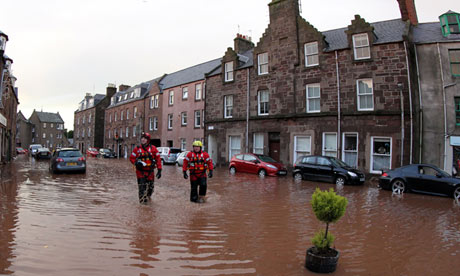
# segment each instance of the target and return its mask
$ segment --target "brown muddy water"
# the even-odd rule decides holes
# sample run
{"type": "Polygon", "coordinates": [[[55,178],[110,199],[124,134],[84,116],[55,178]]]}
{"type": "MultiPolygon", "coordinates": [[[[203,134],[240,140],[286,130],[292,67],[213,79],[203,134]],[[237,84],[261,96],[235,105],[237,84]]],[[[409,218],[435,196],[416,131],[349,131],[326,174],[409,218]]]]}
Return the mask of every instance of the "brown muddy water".
{"type": "MultiPolygon", "coordinates": [[[[87,175],[53,175],[49,173],[47,161],[37,161],[21,155],[16,161],[3,167],[0,185],[0,275],[29,275],[315,275],[304,268],[305,252],[315,231],[324,226],[315,219],[309,203],[315,188],[331,188],[332,184],[293,180],[291,176],[280,178],[269,177],[262,179],[255,175],[240,174],[230,175],[226,168],[216,169],[214,176],[208,183],[208,201],[204,204],[189,203],[189,182],[183,179],[179,167],[165,166],[162,179],[156,182],[153,202],[146,206],[137,204],[137,186],[134,171],[126,160],[89,159],[87,175]]],[[[361,187],[351,186],[337,187],[337,193],[348,198],[349,206],[343,218],[330,229],[336,236],[335,246],[341,254],[337,271],[332,275],[460,275],[460,207],[450,198],[412,194],[394,196],[388,191],[379,190],[374,184],[367,183],[361,187]]]]}

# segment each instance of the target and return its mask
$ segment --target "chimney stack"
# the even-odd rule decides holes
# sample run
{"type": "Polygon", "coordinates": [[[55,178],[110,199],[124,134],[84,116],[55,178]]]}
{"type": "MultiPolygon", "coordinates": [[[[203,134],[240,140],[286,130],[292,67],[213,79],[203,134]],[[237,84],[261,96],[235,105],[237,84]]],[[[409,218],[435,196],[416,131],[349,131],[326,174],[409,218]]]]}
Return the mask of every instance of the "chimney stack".
{"type": "Polygon", "coordinates": [[[245,52],[254,48],[254,44],[251,40],[251,37],[244,35],[238,33],[236,38],[234,40],[234,51],[239,54],[241,54],[245,52]]]}
{"type": "Polygon", "coordinates": [[[401,14],[401,18],[404,22],[405,21],[409,20],[412,25],[416,25],[418,24],[418,20],[415,5],[414,0],[398,0],[400,10],[401,14]]]}
{"type": "Polygon", "coordinates": [[[115,85],[110,83],[109,83],[106,89],[106,95],[109,99],[110,98],[116,93],[117,89],[115,85]]]}
{"type": "Polygon", "coordinates": [[[119,92],[128,90],[130,87],[131,86],[127,85],[121,84],[119,87],[119,91],[118,89],[119,92]]]}

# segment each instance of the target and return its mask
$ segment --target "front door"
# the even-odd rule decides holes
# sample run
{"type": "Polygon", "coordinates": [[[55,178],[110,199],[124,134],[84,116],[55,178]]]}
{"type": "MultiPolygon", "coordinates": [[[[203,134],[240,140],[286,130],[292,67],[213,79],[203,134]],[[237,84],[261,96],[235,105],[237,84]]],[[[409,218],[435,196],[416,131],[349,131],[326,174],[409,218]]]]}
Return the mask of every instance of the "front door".
{"type": "Polygon", "coordinates": [[[214,136],[213,135],[209,135],[208,138],[208,153],[213,161],[216,166],[217,164],[217,144],[215,140],[216,140],[214,136]]]}
{"type": "Polygon", "coordinates": [[[278,132],[272,132],[274,133],[269,133],[269,156],[273,158],[274,160],[279,161],[280,161],[280,133],[278,132]]]}

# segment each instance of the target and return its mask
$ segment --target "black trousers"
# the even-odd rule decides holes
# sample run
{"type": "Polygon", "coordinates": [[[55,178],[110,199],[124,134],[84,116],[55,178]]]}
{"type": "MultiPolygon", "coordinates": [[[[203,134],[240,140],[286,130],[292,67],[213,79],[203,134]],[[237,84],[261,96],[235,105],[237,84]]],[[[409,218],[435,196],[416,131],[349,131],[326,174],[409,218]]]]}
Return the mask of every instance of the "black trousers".
{"type": "Polygon", "coordinates": [[[149,181],[145,178],[138,178],[139,197],[139,201],[142,203],[143,202],[147,202],[153,193],[154,189],[154,181],[149,181]]]}
{"type": "Polygon", "coordinates": [[[205,177],[201,177],[203,178],[197,178],[197,180],[190,180],[191,186],[190,201],[195,202],[199,201],[198,200],[198,195],[200,196],[204,196],[206,195],[207,187],[207,178],[205,177]],[[198,190],[198,186],[199,188],[199,193],[198,190]]]}

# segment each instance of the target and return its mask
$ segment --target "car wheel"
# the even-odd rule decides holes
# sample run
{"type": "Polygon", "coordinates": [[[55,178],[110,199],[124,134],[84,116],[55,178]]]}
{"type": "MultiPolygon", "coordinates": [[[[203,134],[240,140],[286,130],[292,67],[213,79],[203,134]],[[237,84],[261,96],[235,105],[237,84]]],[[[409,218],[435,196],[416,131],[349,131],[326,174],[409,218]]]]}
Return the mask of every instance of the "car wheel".
{"type": "Polygon", "coordinates": [[[453,196],[455,200],[460,202],[460,186],[458,187],[454,190],[453,196]]]}
{"type": "Polygon", "coordinates": [[[395,194],[403,194],[406,190],[406,184],[403,180],[399,179],[397,179],[393,181],[391,185],[392,192],[395,194]]]}
{"type": "Polygon", "coordinates": [[[345,185],[345,178],[341,176],[337,176],[339,177],[336,177],[335,182],[336,185],[345,185]]]}
{"type": "Polygon", "coordinates": [[[263,169],[261,169],[258,174],[260,177],[265,177],[267,174],[265,170],[263,169]]]}
{"type": "Polygon", "coordinates": [[[236,172],[236,168],[232,166],[232,168],[231,166],[229,170],[231,174],[235,174],[236,172]]]}
{"type": "Polygon", "coordinates": [[[294,174],[294,179],[297,180],[302,180],[302,174],[299,172],[298,172],[294,174]]]}

